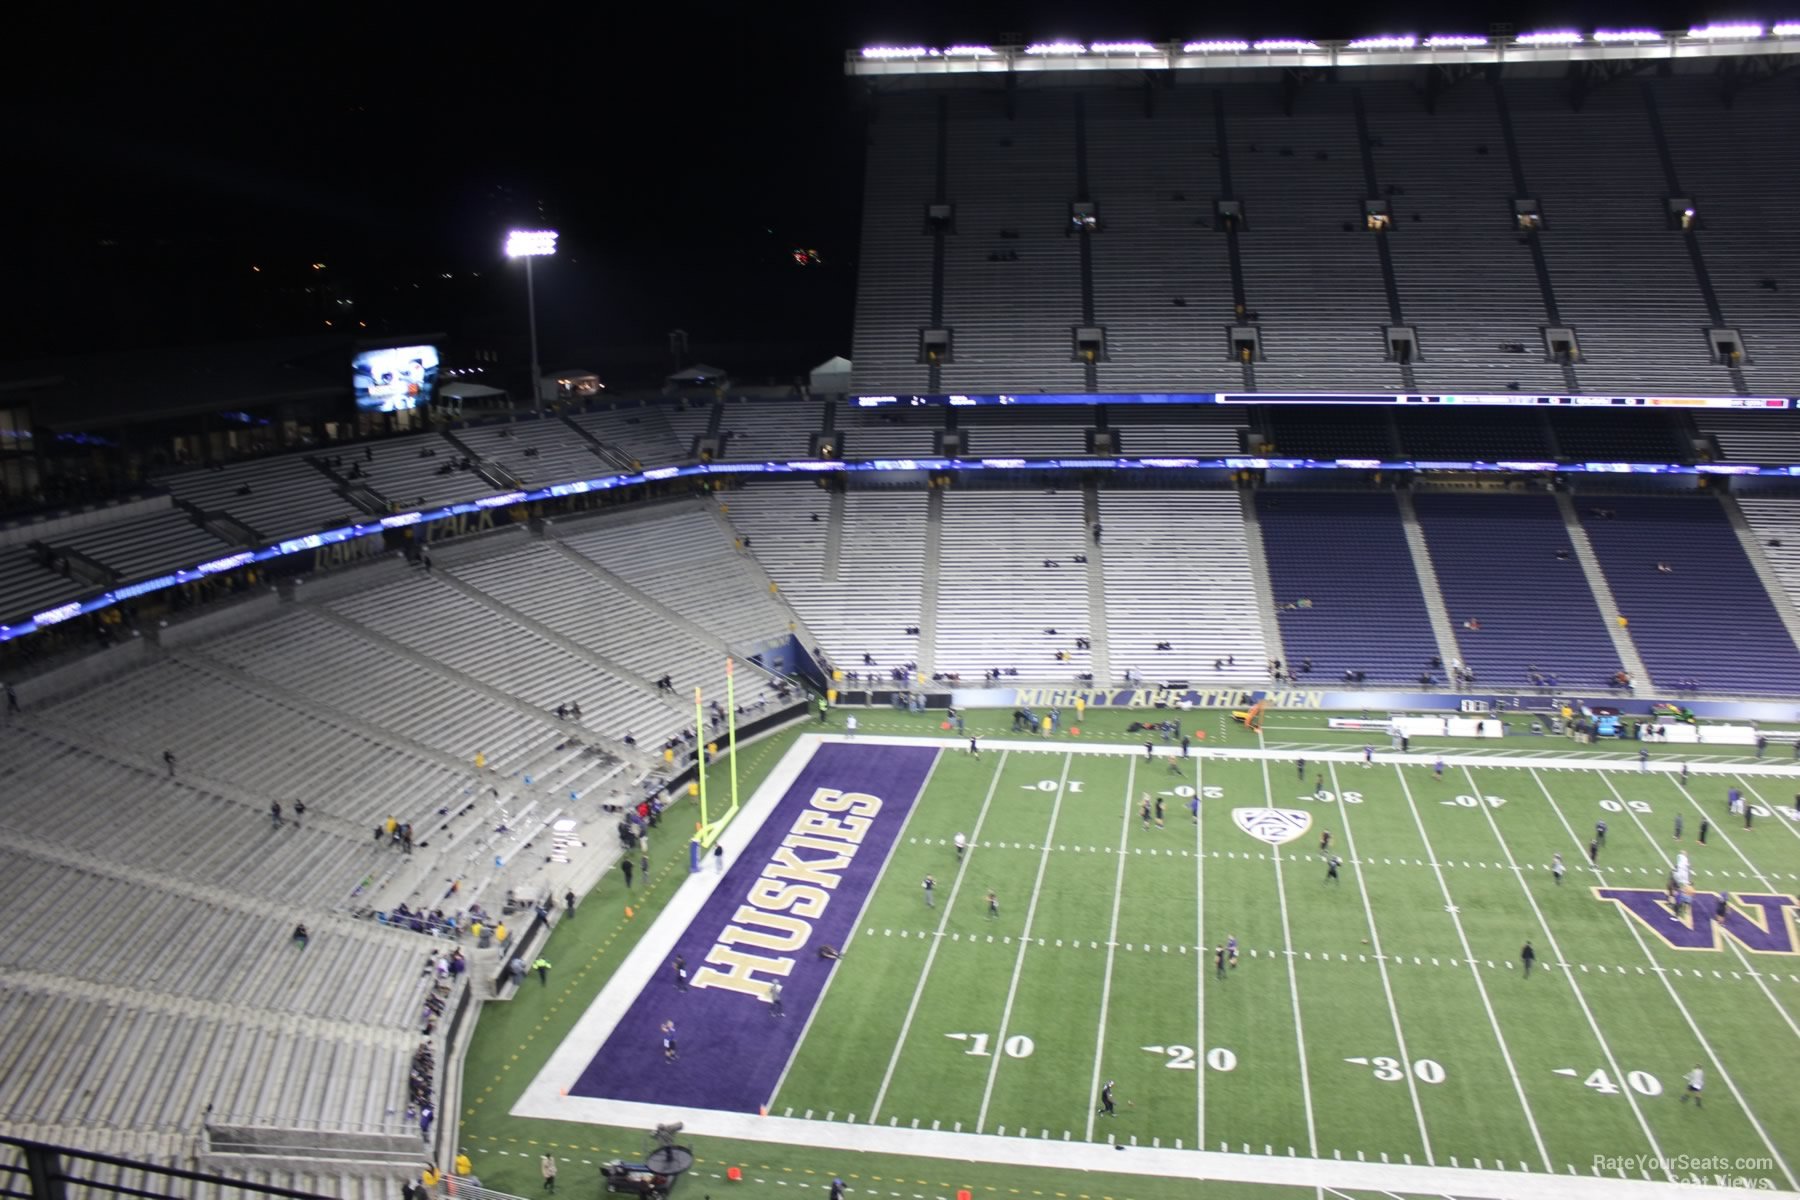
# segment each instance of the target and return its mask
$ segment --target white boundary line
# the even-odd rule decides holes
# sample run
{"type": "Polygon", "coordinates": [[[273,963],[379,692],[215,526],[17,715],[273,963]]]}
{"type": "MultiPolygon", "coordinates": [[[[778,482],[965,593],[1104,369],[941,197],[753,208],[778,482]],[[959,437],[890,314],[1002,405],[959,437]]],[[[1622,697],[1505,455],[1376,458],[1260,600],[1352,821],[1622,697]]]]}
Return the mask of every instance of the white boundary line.
{"type": "MultiPolygon", "coordinates": [[[[1305,1111],[1309,1153],[1313,1157],[1318,1157],[1318,1145],[1310,1082],[1310,1072],[1305,1044],[1295,961],[1292,953],[1285,955],[1295,1029],[1302,1097],[1305,1111]]],[[[1284,945],[1293,946],[1283,874],[1280,846],[1271,846],[1271,857],[1274,864],[1284,945]]],[[[1267,807],[1274,808],[1272,786],[1269,776],[1268,757],[1263,757],[1261,765],[1267,807]]],[[[1203,1061],[1196,1064],[1196,1069],[1206,1069],[1203,1061]]]]}
{"type": "Polygon", "coordinates": [[[1770,809],[1770,820],[1785,827],[1794,836],[1800,839],[1800,820],[1791,820],[1782,814],[1789,811],[1800,813],[1800,808],[1790,810],[1784,805],[1772,804],[1745,779],[1738,777],[1737,781],[1760,803],[1770,809]]]}
{"type": "Polygon", "coordinates": [[[1488,1018],[1544,1168],[1548,1173],[1555,1171],[1525,1092],[1523,1085],[1480,973],[1478,960],[1474,955],[1439,862],[1404,774],[1396,765],[1395,772],[1423,843],[1448,911],[1463,949],[1464,958],[1470,965],[1470,971],[1488,1018]]]}
{"type": "MultiPolygon", "coordinates": [[[[918,811],[927,793],[936,770],[946,751],[940,749],[931,764],[899,829],[895,832],[893,842],[858,910],[856,919],[850,928],[850,938],[854,939],[856,930],[861,927],[864,916],[878,891],[908,826],[918,811]]],[[[818,997],[807,1017],[801,1032],[764,1106],[772,1109],[805,1042],[814,1021],[823,1009],[832,983],[839,973],[835,968],[827,977],[818,997]]]]}
{"type": "MultiPolygon", "coordinates": [[[[958,868],[939,920],[936,935],[932,940],[900,1032],[869,1113],[870,1122],[876,1120],[899,1062],[948,921],[965,874],[966,859],[958,868]]],[[[1008,752],[1002,751],[996,764],[995,771],[969,839],[968,855],[972,857],[979,845],[979,835],[1007,762],[1008,752]]]]}
{"type": "Polygon", "coordinates": [[[1128,849],[1129,833],[1137,761],[1135,757],[1128,761],[1128,775],[1125,787],[1117,870],[1105,964],[1099,1021],[1085,1135],[1087,1141],[1093,1141],[1106,1039],[1106,1025],[1109,1011],[1112,976],[1117,946],[1117,935],[1128,849]]]}
{"type": "MultiPolygon", "coordinates": [[[[1760,970],[1752,964],[1743,948],[1736,939],[1727,935],[1723,939],[1739,963],[1794,1035],[1800,1038],[1800,1027],[1786,1007],[1769,989],[1760,970]]],[[[1674,864],[1655,836],[1651,834],[1637,812],[1630,807],[1609,778],[1602,778],[1620,804],[1622,811],[1631,818],[1663,862],[1673,870],[1674,864]]],[[[1750,868],[1766,892],[1777,893],[1773,885],[1727,837],[1726,842],[1750,868]]],[[[1684,797],[1691,801],[1692,797],[1682,788],[1684,797]]]]}
{"type": "Polygon", "coordinates": [[[1476,806],[1483,814],[1537,920],[1549,947],[1570,987],[1614,1076],[1621,1081],[1622,1089],[1654,1156],[1655,1162],[1670,1180],[1674,1179],[1670,1158],[1664,1153],[1637,1100],[1634,1089],[1628,1086],[1625,1072],[1620,1068],[1617,1059],[1579,985],[1575,972],[1562,952],[1553,930],[1544,915],[1511,849],[1500,830],[1491,807],[1481,799],[1483,792],[1476,782],[1471,771],[1465,767],[1464,773],[1472,794],[1477,800],[1476,806]]]}
{"type": "Polygon", "coordinates": [[[1072,756],[1066,756],[1049,824],[1046,832],[1037,875],[1019,942],[1019,949],[1008,990],[999,1028],[993,1044],[992,1058],[976,1124],[977,1134],[984,1129],[999,1068],[1004,1057],[1009,1025],[1025,957],[1031,943],[1031,934],[1035,913],[1054,840],[1054,835],[1073,760],[1072,756]]]}
{"type": "MultiPolygon", "coordinates": [[[[1401,753],[1378,748],[1375,763],[1430,766],[1441,757],[1447,767],[1531,767],[1624,772],[1636,767],[1636,759],[1615,758],[1603,760],[1575,758],[1560,750],[1541,756],[1522,749],[1512,753],[1497,749],[1492,754],[1446,753],[1427,749],[1401,753]]],[[[1142,745],[1062,736],[1025,739],[999,738],[983,739],[982,749],[1111,756],[1142,755],[1142,745]]],[[[1751,765],[1689,762],[1691,774],[1725,777],[1743,775],[1800,781],[1800,763],[1751,765]]],[[[1293,761],[1294,750],[1263,748],[1194,747],[1191,756],[1207,759],[1293,761]]],[[[967,748],[967,739],[866,734],[859,732],[854,745],[934,745],[947,748],[967,748]]],[[[1309,763],[1350,763],[1363,761],[1361,747],[1307,752],[1309,763]]],[[[1645,774],[1680,774],[1681,762],[1652,759],[1645,774]]],[[[813,741],[844,740],[842,735],[808,734],[813,741]]]]}
{"type": "MultiPolygon", "coordinates": [[[[1427,1165],[1435,1165],[1435,1158],[1417,1087],[1412,1064],[1390,979],[1386,959],[1367,890],[1366,877],[1357,865],[1358,887],[1371,936],[1371,948],[1378,967],[1401,1060],[1405,1070],[1407,1087],[1418,1124],[1427,1165]]],[[[1360,864],[1350,820],[1350,806],[1341,802],[1342,792],[1335,764],[1329,764],[1332,787],[1340,799],[1338,808],[1347,846],[1352,856],[1353,863],[1360,864]]]]}
{"type": "Polygon", "coordinates": [[[1204,857],[1203,837],[1204,823],[1200,815],[1206,808],[1204,796],[1204,757],[1195,761],[1194,797],[1196,884],[1196,946],[1198,950],[1196,1000],[1196,1063],[1197,1113],[1196,1148],[1204,1150],[1206,1146],[1206,1074],[1209,1068],[1206,1059],[1209,1049],[1205,1023],[1205,994],[1208,984],[1205,928],[1204,857]]]}
{"type": "MultiPolygon", "coordinates": [[[[1800,1190],[1800,1184],[1739,1090],[1717,1054],[1668,978],[1668,973],[1659,969],[1654,972],[1685,1019],[1697,1042],[1742,1110],[1745,1117],[1760,1136],[1791,1188],[1800,1190]]],[[[1534,770],[1532,777],[1572,840],[1580,847],[1580,840],[1551,793],[1534,770]]],[[[1627,913],[1620,916],[1652,967],[1661,967],[1637,927],[1637,921],[1627,913]]],[[[1604,871],[1593,865],[1592,870],[1604,881],[1604,871]]]]}

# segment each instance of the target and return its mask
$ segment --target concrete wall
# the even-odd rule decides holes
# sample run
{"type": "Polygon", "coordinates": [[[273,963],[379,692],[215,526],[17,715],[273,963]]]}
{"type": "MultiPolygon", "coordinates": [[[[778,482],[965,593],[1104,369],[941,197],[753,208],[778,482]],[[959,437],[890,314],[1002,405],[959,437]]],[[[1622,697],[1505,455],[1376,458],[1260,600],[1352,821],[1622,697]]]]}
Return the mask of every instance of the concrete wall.
{"type": "Polygon", "coordinates": [[[201,612],[172,621],[150,632],[160,646],[171,648],[194,643],[274,616],[282,602],[279,592],[271,588],[255,595],[219,603],[201,612]]]}
{"type": "Polygon", "coordinates": [[[77,512],[36,519],[23,519],[0,526],[0,545],[23,545],[39,539],[52,542],[75,531],[155,514],[173,508],[173,501],[168,495],[158,495],[143,499],[102,506],[77,512]]]}
{"type": "Polygon", "coordinates": [[[94,686],[106,679],[119,675],[142,664],[152,654],[152,642],[142,638],[132,638],[106,649],[86,654],[35,676],[11,681],[22,706],[27,709],[94,686]]]}

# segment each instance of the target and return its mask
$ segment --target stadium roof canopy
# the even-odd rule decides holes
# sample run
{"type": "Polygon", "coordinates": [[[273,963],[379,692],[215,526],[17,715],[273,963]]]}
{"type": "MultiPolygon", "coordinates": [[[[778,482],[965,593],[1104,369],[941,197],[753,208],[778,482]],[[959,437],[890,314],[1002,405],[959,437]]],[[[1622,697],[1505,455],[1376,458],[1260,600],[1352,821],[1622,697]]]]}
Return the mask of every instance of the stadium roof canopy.
{"type": "Polygon", "coordinates": [[[1677,71],[1706,71],[1728,58],[1773,58],[1786,65],[1800,58],[1800,22],[1733,22],[1681,30],[1552,28],[1507,36],[1467,34],[1388,34],[1338,41],[1288,37],[1254,39],[1216,38],[1171,41],[1048,41],[1024,45],[870,46],[847,53],[846,74],[872,78],[977,76],[988,74],[1075,74],[1091,72],[1198,71],[1313,68],[1506,67],[1564,69],[1570,63],[1630,67],[1662,63],[1677,71]]]}

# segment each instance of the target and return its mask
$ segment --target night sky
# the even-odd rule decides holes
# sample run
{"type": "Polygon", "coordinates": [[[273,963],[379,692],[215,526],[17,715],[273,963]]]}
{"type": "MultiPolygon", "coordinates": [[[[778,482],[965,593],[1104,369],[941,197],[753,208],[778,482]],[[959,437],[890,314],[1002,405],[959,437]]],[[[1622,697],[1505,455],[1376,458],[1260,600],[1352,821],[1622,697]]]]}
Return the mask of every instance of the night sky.
{"type": "Polygon", "coordinates": [[[0,196],[8,221],[0,358],[11,360],[313,332],[331,328],[382,336],[442,330],[473,345],[522,324],[522,285],[498,253],[506,227],[542,223],[562,231],[561,253],[537,277],[546,365],[566,353],[664,345],[668,329],[685,328],[697,345],[779,341],[801,356],[848,352],[860,202],[862,110],[842,68],[845,49],[872,42],[939,43],[1024,37],[1344,36],[1401,31],[1485,32],[1489,19],[1530,27],[1781,17],[1791,13],[1533,2],[1476,18],[1394,0],[1354,8],[1257,4],[1254,15],[1165,5],[895,3],[851,6],[778,2],[761,6],[602,4],[542,10],[485,5],[462,17],[444,5],[412,12],[292,8],[280,23],[245,6],[224,19],[162,9],[130,16],[62,9],[14,47],[0,85],[0,123],[11,168],[0,196]],[[796,266],[794,248],[817,249],[821,265],[796,266]]]}

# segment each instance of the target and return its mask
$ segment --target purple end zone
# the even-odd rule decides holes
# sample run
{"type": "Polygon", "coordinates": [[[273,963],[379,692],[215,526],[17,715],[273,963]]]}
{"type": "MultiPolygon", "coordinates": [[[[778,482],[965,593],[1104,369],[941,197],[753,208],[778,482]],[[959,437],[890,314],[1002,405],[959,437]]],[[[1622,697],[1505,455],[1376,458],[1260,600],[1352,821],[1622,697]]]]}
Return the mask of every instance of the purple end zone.
{"type": "MultiPolygon", "coordinates": [[[[684,932],[570,1091],[585,1097],[753,1112],[769,1099],[835,964],[817,957],[820,945],[844,946],[852,937],[857,918],[939,751],[933,746],[822,744],[684,932]],[[829,870],[838,882],[821,890],[828,898],[822,910],[805,922],[804,943],[792,949],[762,949],[744,941],[721,941],[729,927],[767,937],[771,930],[735,919],[766,870],[776,870],[777,855],[825,864],[835,859],[829,843],[783,848],[799,820],[836,823],[859,810],[823,811],[812,803],[821,789],[843,794],[866,793],[881,801],[863,834],[846,864],[829,870]],[[702,986],[710,954],[751,953],[769,959],[790,959],[792,968],[782,979],[784,1017],[774,1017],[760,989],[774,975],[757,972],[755,994],[725,986],[702,986]],[[679,1057],[665,1061],[660,1028],[667,1019],[675,1021],[679,1057]],[[678,991],[669,963],[677,953],[685,959],[693,986],[678,991]]],[[[791,870],[778,884],[796,883],[791,870]]],[[[792,914],[774,913],[793,927],[792,914]]]]}

